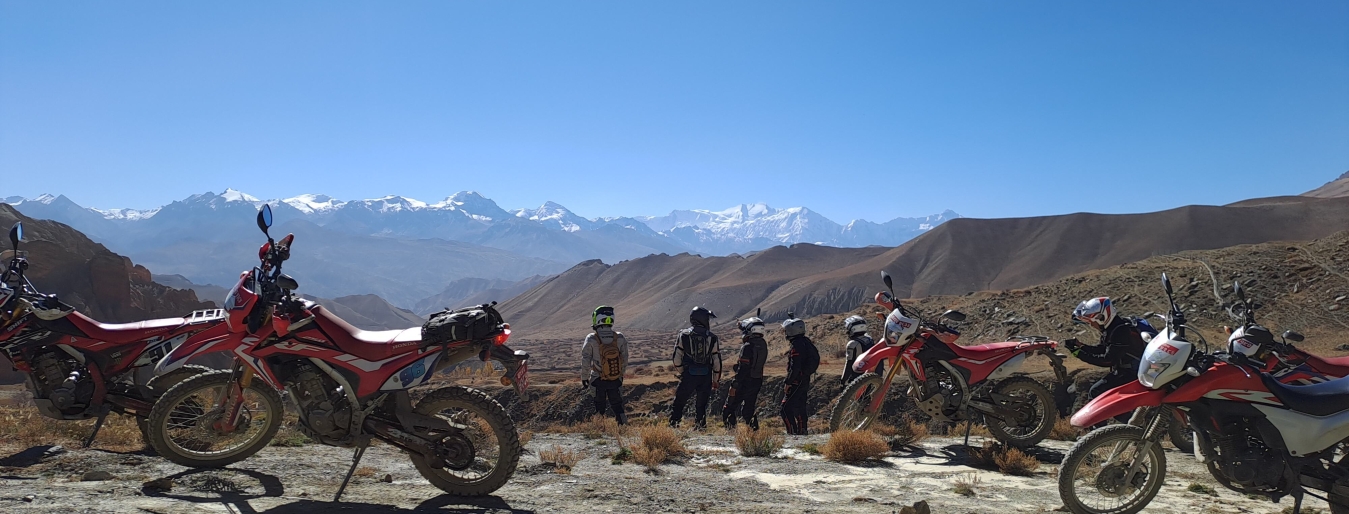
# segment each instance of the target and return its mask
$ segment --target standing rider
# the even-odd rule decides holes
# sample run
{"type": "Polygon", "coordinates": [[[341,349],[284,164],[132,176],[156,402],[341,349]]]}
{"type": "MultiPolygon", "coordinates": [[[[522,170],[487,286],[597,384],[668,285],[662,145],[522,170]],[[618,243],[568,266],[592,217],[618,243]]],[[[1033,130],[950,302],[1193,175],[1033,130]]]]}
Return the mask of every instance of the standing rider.
{"type": "MultiPolygon", "coordinates": [[[[858,356],[872,348],[875,342],[867,332],[866,319],[860,316],[854,315],[844,320],[845,333],[850,337],[845,350],[845,365],[842,376],[842,381],[845,387],[861,374],[853,370],[853,366],[858,356]]],[[[882,368],[878,367],[875,372],[879,374],[883,373],[882,368]]]]}
{"type": "Polygon", "coordinates": [[[736,414],[739,409],[742,418],[751,429],[758,430],[759,426],[756,413],[757,401],[763,382],[763,371],[767,358],[768,350],[766,341],[764,337],[766,332],[764,323],[759,317],[750,317],[739,322],[743,342],[738,362],[733,365],[734,376],[725,405],[722,410],[723,424],[728,428],[734,428],[736,424],[736,414]]]}
{"type": "Polygon", "coordinates": [[[1088,401],[1109,390],[1137,379],[1139,364],[1147,345],[1142,335],[1143,330],[1156,334],[1145,321],[1117,316],[1110,298],[1100,297],[1084,301],[1075,308],[1072,315],[1074,321],[1088,325],[1100,332],[1100,343],[1093,346],[1084,345],[1075,338],[1065,340],[1064,345],[1073,355],[1089,364],[1110,368],[1110,372],[1092,385],[1088,392],[1088,401]]]}
{"type": "Polygon", "coordinates": [[[791,346],[788,352],[787,372],[781,409],[781,415],[789,435],[807,435],[809,413],[808,395],[811,384],[811,378],[818,368],[820,359],[817,349],[812,340],[805,335],[805,320],[797,319],[789,312],[789,318],[781,324],[791,346]]]}
{"type": "Polygon", "coordinates": [[[691,326],[679,332],[672,358],[673,365],[680,375],[680,382],[676,392],[669,423],[671,427],[678,427],[682,420],[688,399],[696,393],[695,422],[698,429],[706,428],[706,413],[712,390],[719,386],[722,368],[718,337],[710,331],[710,319],[717,317],[713,312],[698,305],[692,310],[689,317],[691,326]]]}
{"type": "Polygon", "coordinates": [[[628,343],[622,333],[613,330],[614,310],[611,306],[598,306],[592,314],[592,332],[586,338],[581,349],[582,359],[582,387],[591,386],[595,387],[594,402],[597,415],[604,415],[607,405],[620,425],[626,424],[626,418],[621,390],[622,383],[629,356],[628,343]]]}

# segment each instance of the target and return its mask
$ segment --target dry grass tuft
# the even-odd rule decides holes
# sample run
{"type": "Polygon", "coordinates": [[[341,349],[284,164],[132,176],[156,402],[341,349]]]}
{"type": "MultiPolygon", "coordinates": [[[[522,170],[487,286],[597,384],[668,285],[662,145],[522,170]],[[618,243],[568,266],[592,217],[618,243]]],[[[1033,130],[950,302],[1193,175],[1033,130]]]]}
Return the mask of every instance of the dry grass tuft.
{"type": "Polygon", "coordinates": [[[738,427],[735,442],[740,454],[747,457],[767,457],[772,455],[782,448],[786,439],[781,435],[768,429],[754,430],[742,425],[738,427]]]}
{"type": "Polygon", "coordinates": [[[1064,441],[1076,441],[1081,435],[1082,431],[1076,427],[1072,426],[1070,419],[1066,418],[1059,418],[1052,429],[1048,436],[1048,439],[1064,441]]]}
{"type": "Polygon", "coordinates": [[[366,478],[375,476],[377,472],[375,468],[367,466],[363,466],[358,468],[353,472],[353,476],[358,477],[366,478]]]}
{"type": "Polygon", "coordinates": [[[878,424],[871,429],[885,438],[892,451],[898,451],[905,448],[914,446],[929,437],[930,433],[927,425],[910,420],[906,420],[896,425],[878,424]]]}
{"type": "Polygon", "coordinates": [[[850,464],[855,464],[882,456],[890,451],[890,446],[882,437],[869,430],[855,431],[841,430],[831,434],[829,441],[820,449],[827,460],[850,464]]]}
{"type": "Polygon", "coordinates": [[[977,490],[981,483],[981,480],[978,474],[972,472],[967,474],[955,477],[953,484],[954,492],[961,495],[971,497],[977,495],[977,490]]]}
{"type": "Polygon", "coordinates": [[[997,454],[994,458],[994,463],[1001,472],[1005,474],[1017,476],[1032,476],[1037,471],[1041,464],[1035,457],[1031,456],[1016,448],[1007,448],[997,454]]]}
{"type": "Polygon", "coordinates": [[[968,427],[970,436],[991,437],[991,433],[987,430],[986,426],[979,424],[972,424],[967,421],[962,421],[950,426],[943,434],[952,437],[963,437],[968,427]]]}
{"type": "Polygon", "coordinates": [[[518,437],[520,446],[523,450],[527,444],[531,441],[534,433],[533,431],[526,430],[526,431],[519,432],[518,437]]]}
{"type": "MultiPolygon", "coordinates": [[[[43,445],[55,445],[74,446],[80,444],[92,431],[94,420],[70,421],[47,418],[36,411],[35,407],[0,407],[0,444],[27,447],[43,445]]],[[[113,414],[109,416],[94,442],[94,447],[124,451],[136,451],[145,448],[139,429],[131,416],[113,414]]]]}
{"type": "Polygon", "coordinates": [[[657,425],[644,427],[639,430],[640,443],[638,447],[661,451],[669,458],[685,456],[687,452],[680,435],[676,430],[667,426],[657,425]]]}
{"type": "Polygon", "coordinates": [[[1001,445],[993,441],[985,441],[982,447],[969,448],[968,451],[972,466],[985,469],[997,469],[996,460],[997,456],[1002,449],[1001,445]]]}
{"type": "Polygon", "coordinates": [[[641,446],[632,451],[632,460],[635,462],[644,466],[650,471],[654,471],[658,469],[659,465],[665,462],[670,457],[662,450],[641,446]]]}
{"type": "Polygon", "coordinates": [[[588,439],[598,439],[608,436],[616,436],[622,434],[622,429],[614,418],[599,415],[595,415],[588,419],[571,425],[563,424],[555,424],[547,426],[543,431],[549,433],[572,434],[581,434],[588,439]]]}
{"type": "Polygon", "coordinates": [[[555,444],[551,448],[540,451],[539,455],[542,462],[552,465],[555,472],[559,474],[570,474],[573,467],[583,459],[583,455],[555,444]]]}

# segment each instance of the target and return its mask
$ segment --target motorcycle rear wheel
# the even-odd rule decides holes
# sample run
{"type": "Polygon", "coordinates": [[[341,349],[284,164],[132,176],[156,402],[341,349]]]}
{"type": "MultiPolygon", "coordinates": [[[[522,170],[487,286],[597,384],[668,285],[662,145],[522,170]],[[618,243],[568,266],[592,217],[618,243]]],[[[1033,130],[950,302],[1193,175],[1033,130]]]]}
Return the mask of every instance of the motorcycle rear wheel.
{"type": "Polygon", "coordinates": [[[1020,376],[1004,380],[997,385],[994,391],[1003,395],[1021,398],[1031,410],[1031,418],[1027,424],[1013,424],[989,415],[984,416],[990,433],[999,441],[1010,446],[1021,448],[1035,446],[1049,435],[1057,421],[1058,414],[1052,394],[1040,383],[1028,377],[1020,376]]]}
{"type": "Polygon", "coordinates": [[[446,451],[444,459],[448,464],[439,469],[433,467],[425,456],[415,453],[408,453],[411,461],[420,474],[433,485],[449,494],[459,496],[481,496],[490,494],[506,484],[516,470],[521,452],[520,442],[515,424],[503,407],[482,391],[460,386],[434,390],[419,401],[414,410],[417,414],[440,417],[453,424],[467,427],[455,434],[443,434],[444,438],[439,446],[446,451]]]}
{"type": "Polygon", "coordinates": [[[840,398],[831,413],[830,420],[830,431],[847,430],[863,430],[869,427],[878,416],[879,412],[866,412],[866,408],[871,404],[883,383],[883,377],[874,373],[866,373],[859,376],[846,386],[840,398]]]}
{"type": "Polygon", "coordinates": [[[210,427],[211,423],[218,420],[221,414],[216,407],[217,399],[224,394],[233,373],[229,370],[219,370],[193,376],[172,387],[156,401],[148,419],[150,444],[158,454],[171,461],[184,466],[196,468],[211,468],[222,467],[248,458],[268,445],[280,427],[284,408],[280,394],[261,380],[254,380],[244,391],[243,422],[230,434],[220,434],[210,427]]]}
{"type": "Polygon", "coordinates": [[[1077,441],[1065,456],[1058,475],[1058,487],[1061,498],[1067,508],[1075,514],[1134,514],[1146,507],[1159,492],[1166,472],[1165,456],[1160,444],[1154,443],[1143,457],[1145,468],[1141,483],[1138,476],[1129,484],[1119,482],[1126,469],[1121,463],[1138,456],[1139,446],[1143,441],[1144,429],[1131,425],[1111,425],[1093,431],[1077,441]],[[1083,498],[1096,495],[1104,505],[1083,498]],[[1123,501],[1113,500],[1126,495],[1123,501]],[[1111,464],[1100,465],[1109,459],[1111,464]]]}

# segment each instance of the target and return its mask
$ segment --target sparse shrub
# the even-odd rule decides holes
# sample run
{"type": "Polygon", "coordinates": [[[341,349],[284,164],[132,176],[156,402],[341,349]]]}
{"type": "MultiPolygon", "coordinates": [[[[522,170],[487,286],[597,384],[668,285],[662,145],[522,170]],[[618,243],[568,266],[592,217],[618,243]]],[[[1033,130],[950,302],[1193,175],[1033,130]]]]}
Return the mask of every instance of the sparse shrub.
{"type": "Polygon", "coordinates": [[[804,452],[808,454],[815,455],[821,455],[822,453],[821,449],[819,444],[814,443],[807,443],[800,446],[799,449],[804,452]]]}
{"type": "Polygon", "coordinates": [[[300,431],[294,423],[285,423],[278,431],[270,443],[271,446],[288,447],[300,447],[313,442],[300,431]]]}
{"type": "Polygon", "coordinates": [[[366,478],[374,476],[378,472],[375,468],[367,466],[363,466],[358,468],[353,472],[353,476],[358,477],[366,478]]]}
{"type": "Polygon", "coordinates": [[[1187,491],[1194,493],[1215,496],[1219,495],[1213,487],[1198,483],[1190,483],[1187,487],[1187,491]]]}
{"type": "Polygon", "coordinates": [[[888,443],[874,432],[867,430],[857,431],[841,430],[831,434],[829,441],[820,449],[827,460],[850,464],[855,464],[871,459],[875,459],[887,453],[890,448],[888,443]]]}
{"type": "Polygon", "coordinates": [[[655,450],[659,450],[668,458],[680,457],[686,455],[687,451],[680,435],[673,428],[661,425],[642,427],[638,433],[641,440],[640,447],[655,450]]]}
{"type": "Polygon", "coordinates": [[[633,461],[646,467],[649,471],[654,471],[658,469],[659,465],[665,462],[669,456],[663,450],[641,446],[632,451],[632,459],[633,461]]]}
{"type": "MultiPolygon", "coordinates": [[[[56,444],[72,447],[86,439],[92,430],[94,420],[73,421],[57,420],[43,416],[31,407],[0,407],[0,440],[6,443],[28,447],[41,445],[56,444]]],[[[139,450],[145,447],[140,432],[133,417],[124,415],[110,415],[94,441],[95,447],[129,451],[139,450]]]]}
{"type": "Polygon", "coordinates": [[[633,458],[633,452],[626,448],[621,447],[620,450],[612,455],[611,460],[611,465],[620,465],[633,458]]]}
{"type": "Polygon", "coordinates": [[[534,432],[526,430],[519,433],[518,436],[520,447],[523,449],[532,439],[534,432]]]}
{"type": "Polygon", "coordinates": [[[871,429],[886,440],[892,451],[898,451],[904,448],[912,446],[926,439],[930,434],[928,426],[909,419],[895,425],[877,424],[871,429]]]}
{"type": "Polygon", "coordinates": [[[1049,439],[1064,441],[1076,441],[1080,436],[1081,430],[1076,427],[1072,426],[1070,419],[1066,418],[1059,418],[1050,432],[1048,436],[1049,439]]]}
{"type": "Polygon", "coordinates": [[[965,496],[975,496],[980,485],[981,480],[978,474],[973,472],[967,474],[956,476],[953,482],[953,488],[955,493],[965,496]]]}
{"type": "Polygon", "coordinates": [[[996,458],[998,454],[1002,449],[1001,445],[993,441],[985,441],[982,447],[971,448],[967,448],[970,464],[974,467],[986,469],[997,469],[996,458]]]}
{"type": "Polygon", "coordinates": [[[979,424],[973,424],[967,421],[962,421],[950,426],[945,432],[946,435],[952,437],[964,437],[967,426],[970,431],[970,436],[990,437],[991,435],[986,426],[979,424]]]}
{"type": "Polygon", "coordinates": [[[578,453],[555,444],[550,448],[539,452],[540,459],[545,463],[552,465],[556,473],[561,474],[569,474],[574,466],[581,461],[583,457],[578,453]]]}
{"type": "Polygon", "coordinates": [[[753,430],[749,427],[743,425],[738,427],[735,442],[740,454],[747,457],[766,457],[772,455],[782,448],[786,438],[781,435],[767,429],[753,430]]]}
{"type": "Polygon", "coordinates": [[[1006,448],[995,455],[994,462],[998,469],[1005,474],[1017,476],[1032,476],[1039,467],[1041,463],[1034,457],[1025,453],[1019,449],[1015,448],[1006,448]]]}

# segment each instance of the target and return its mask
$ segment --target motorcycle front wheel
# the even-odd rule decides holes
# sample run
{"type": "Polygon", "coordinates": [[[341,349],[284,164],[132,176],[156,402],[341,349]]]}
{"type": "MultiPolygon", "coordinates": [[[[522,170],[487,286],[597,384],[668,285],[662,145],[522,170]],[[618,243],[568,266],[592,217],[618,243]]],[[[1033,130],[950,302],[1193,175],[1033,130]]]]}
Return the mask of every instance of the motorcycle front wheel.
{"type": "Polygon", "coordinates": [[[227,392],[233,372],[228,369],[195,375],[173,386],[156,401],[148,419],[149,442],[158,454],[175,463],[194,468],[211,468],[222,467],[248,458],[268,445],[280,427],[284,408],[280,394],[261,380],[255,380],[243,390],[240,419],[233,430],[226,432],[219,429],[218,424],[226,416],[223,408],[219,407],[220,400],[227,392]]]}
{"type": "Polygon", "coordinates": [[[1058,485],[1061,498],[1067,508],[1075,514],[1134,514],[1145,508],[1160,491],[1166,471],[1165,455],[1159,443],[1153,442],[1146,451],[1142,451],[1144,429],[1130,425],[1111,425],[1093,431],[1077,441],[1065,456],[1059,472],[1058,485]],[[1136,465],[1138,470],[1130,477],[1130,469],[1136,465]]]}
{"type": "Polygon", "coordinates": [[[419,402],[414,410],[418,414],[442,418],[455,428],[448,432],[417,434],[422,437],[435,442],[437,462],[432,466],[432,459],[416,453],[409,453],[411,461],[420,474],[433,485],[449,494],[459,496],[480,496],[490,494],[506,484],[516,469],[521,451],[519,439],[514,422],[502,406],[482,391],[465,387],[456,386],[439,389],[428,394],[419,402]]]}
{"type": "Polygon", "coordinates": [[[830,431],[847,430],[863,430],[869,427],[879,415],[879,408],[875,411],[867,411],[874,400],[876,394],[880,394],[883,378],[875,373],[866,373],[859,376],[846,386],[830,417],[830,431]]]}

